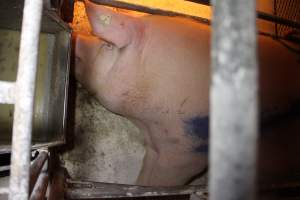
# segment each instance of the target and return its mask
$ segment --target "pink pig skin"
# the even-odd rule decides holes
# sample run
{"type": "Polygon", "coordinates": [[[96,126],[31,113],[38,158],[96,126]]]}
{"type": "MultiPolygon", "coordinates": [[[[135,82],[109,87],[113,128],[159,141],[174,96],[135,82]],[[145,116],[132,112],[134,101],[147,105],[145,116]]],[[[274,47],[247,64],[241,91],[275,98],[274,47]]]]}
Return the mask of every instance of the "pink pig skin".
{"type": "MultiPolygon", "coordinates": [[[[196,116],[207,117],[209,112],[210,60],[210,27],[187,19],[156,16],[148,16],[137,18],[114,11],[108,8],[96,5],[86,1],[86,10],[93,29],[93,36],[78,35],[76,39],[76,78],[108,109],[115,113],[125,116],[135,124],[145,136],[146,153],[142,169],[136,184],[145,185],[161,185],[168,186],[184,184],[207,167],[207,153],[192,150],[202,145],[207,145],[207,138],[197,138],[186,133],[185,121],[196,116]]],[[[291,102],[296,101],[300,96],[300,81],[299,76],[300,68],[295,55],[291,53],[278,43],[267,37],[259,36],[260,85],[261,108],[266,111],[274,109],[284,110],[291,102]]]]}

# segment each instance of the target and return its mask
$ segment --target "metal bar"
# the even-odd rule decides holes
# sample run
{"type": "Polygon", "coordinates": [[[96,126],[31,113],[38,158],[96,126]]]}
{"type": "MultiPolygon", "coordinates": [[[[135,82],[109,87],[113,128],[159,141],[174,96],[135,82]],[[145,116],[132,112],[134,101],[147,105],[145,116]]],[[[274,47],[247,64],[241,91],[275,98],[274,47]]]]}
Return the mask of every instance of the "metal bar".
{"type": "Polygon", "coordinates": [[[11,170],[9,200],[28,200],[29,178],[30,156],[31,139],[32,125],[33,107],[35,84],[38,53],[38,47],[41,22],[43,0],[25,0],[23,14],[22,27],[19,56],[17,79],[15,91],[15,98],[16,100],[15,105],[13,130],[12,147],[11,170]]]}
{"type": "MultiPolygon", "coordinates": [[[[31,146],[31,150],[32,149],[49,148],[57,146],[60,146],[66,143],[63,141],[55,141],[53,142],[48,142],[36,144],[34,144],[31,146]]],[[[9,145],[2,145],[0,149],[0,154],[10,153],[11,151],[11,146],[9,145]]]]}
{"type": "Polygon", "coordinates": [[[14,82],[0,81],[0,104],[13,104],[15,99],[14,96],[15,83],[14,82]]]}
{"type": "Polygon", "coordinates": [[[257,12],[257,14],[258,18],[268,21],[276,23],[283,25],[284,25],[295,28],[300,29],[300,23],[295,21],[291,20],[276,16],[272,15],[262,12],[257,12]]]}
{"type": "Polygon", "coordinates": [[[65,192],[65,184],[66,174],[65,169],[61,168],[57,168],[55,172],[54,170],[53,176],[51,180],[49,196],[48,200],[64,200],[65,192]]]}
{"type": "Polygon", "coordinates": [[[32,192],[30,196],[30,200],[44,200],[45,198],[46,193],[48,185],[49,180],[49,176],[47,171],[48,169],[48,167],[47,162],[44,162],[41,173],[39,175],[35,185],[32,192]]]}
{"type": "Polygon", "coordinates": [[[44,151],[41,151],[38,156],[31,165],[30,168],[30,178],[29,191],[29,195],[30,195],[34,188],[37,180],[42,169],[44,164],[48,157],[48,152],[44,151]]]}
{"type": "Polygon", "coordinates": [[[46,193],[47,189],[48,183],[49,178],[47,173],[42,173],[39,177],[37,181],[36,186],[34,188],[30,197],[30,200],[44,200],[45,198],[46,193]]]}
{"type": "Polygon", "coordinates": [[[256,46],[256,23],[255,0],[214,0],[213,3],[214,14],[212,44],[212,79],[210,97],[210,105],[211,121],[210,128],[211,132],[210,143],[210,174],[209,187],[210,199],[215,200],[255,200],[256,149],[257,131],[258,127],[257,116],[257,69],[256,46]]]}
{"type": "Polygon", "coordinates": [[[207,186],[201,185],[195,185],[167,187],[152,187],[132,185],[119,184],[105,183],[97,182],[79,181],[67,179],[67,184],[66,195],[67,199],[107,199],[128,198],[147,197],[170,196],[193,195],[195,198],[198,197],[197,199],[202,199],[207,193],[207,186]]]}
{"type": "Polygon", "coordinates": [[[209,5],[210,5],[210,0],[186,0],[184,1],[188,1],[200,4],[209,5]]]}

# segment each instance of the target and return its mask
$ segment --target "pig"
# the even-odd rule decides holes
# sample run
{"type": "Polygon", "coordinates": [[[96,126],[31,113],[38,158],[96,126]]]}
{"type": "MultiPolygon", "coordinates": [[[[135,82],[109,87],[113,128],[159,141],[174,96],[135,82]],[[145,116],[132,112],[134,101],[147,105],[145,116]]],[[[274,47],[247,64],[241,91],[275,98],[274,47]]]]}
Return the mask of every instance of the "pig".
{"type": "MultiPolygon", "coordinates": [[[[186,18],[159,16],[148,16],[136,17],[85,1],[86,10],[92,29],[92,35],[76,35],[75,60],[75,78],[110,111],[126,117],[137,126],[144,135],[146,151],[143,162],[143,166],[137,181],[137,185],[158,186],[172,186],[185,184],[193,177],[207,168],[208,162],[208,137],[210,70],[210,39],[211,31],[209,26],[186,18]]],[[[289,108],[291,102],[296,103],[300,96],[300,79],[297,78],[300,71],[299,62],[296,55],[288,51],[281,45],[268,37],[258,36],[260,72],[260,106],[264,116],[272,116],[272,113],[280,113],[289,108]]]]}

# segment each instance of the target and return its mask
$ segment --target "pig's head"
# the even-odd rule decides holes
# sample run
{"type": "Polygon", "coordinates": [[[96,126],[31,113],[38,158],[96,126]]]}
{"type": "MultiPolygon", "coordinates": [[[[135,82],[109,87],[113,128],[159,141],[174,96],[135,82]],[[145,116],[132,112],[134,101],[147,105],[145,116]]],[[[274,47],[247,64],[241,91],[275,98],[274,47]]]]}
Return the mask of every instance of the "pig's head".
{"type": "Polygon", "coordinates": [[[124,56],[126,49],[133,44],[140,35],[142,23],[139,19],[113,10],[109,8],[101,6],[85,1],[86,12],[92,28],[92,35],[81,35],[79,34],[75,36],[75,55],[76,59],[75,66],[75,75],[77,80],[86,88],[100,100],[105,103],[103,99],[109,96],[107,93],[113,89],[108,85],[119,85],[121,84],[111,83],[112,79],[117,79],[113,76],[117,63],[126,63],[124,56]]]}
{"type": "Polygon", "coordinates": [[[76,40],[75,45],[76,43],[75,50],[75,75],[77,80],[94,95],[99,98],[102,89],[101,87],[105,82],[105,78],[109,72],[118,55],[119,51],[114,45],[101,39],[94,36],[88,35],[83,35],[77,34],[75,40],[76,40]]]}

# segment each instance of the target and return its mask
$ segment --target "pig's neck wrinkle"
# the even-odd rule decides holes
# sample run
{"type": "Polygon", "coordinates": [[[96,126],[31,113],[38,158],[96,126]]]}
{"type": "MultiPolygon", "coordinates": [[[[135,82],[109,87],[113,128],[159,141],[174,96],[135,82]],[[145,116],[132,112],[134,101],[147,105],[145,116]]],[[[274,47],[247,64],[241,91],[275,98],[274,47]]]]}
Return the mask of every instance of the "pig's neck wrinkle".
{"type": "MultiPolygon", "coordinates": [[[[133,56],[134,58],[134,51],[137,55],[135,55],[141,59],[143,58],[143,53],[142,53],[145,47],[146,41],[146,33],[147,29],[146,25],[143,21],[139,20],[137,21],[133,21],[133,26],[131,29],[133,36],[131,42],[127,45],[123,47],[120,48],[116,46],[114,47],[118,48],[120,56],[117,63],[118,65],[122,65],[123,64],[118,61],[124,61],[124,59],[132,59],[133,56]]],[[[136,65],[139,65],[141,63],[136,63],[136,65]]]]}
{"type": "Polygon", "coordinates": [[[134,38],[132,42],[132,44],[138,47],[142,48],[142,47],[144,44],[146,29],[147,28],[146,25],[143,20],[139,19],[140,20],[135,20],[133,23],[135,24],[133,30],[134,28],[133,33],[134,31],[133,38],[134,38]]]}

